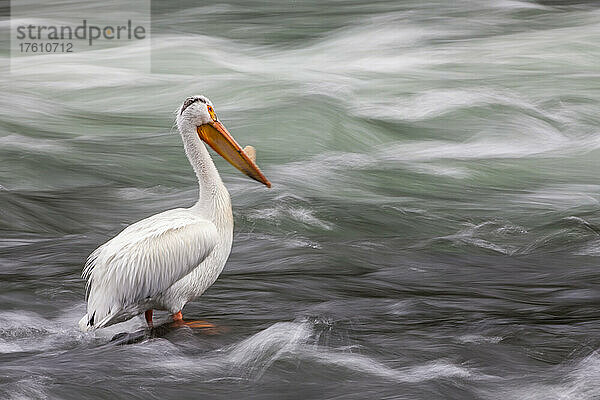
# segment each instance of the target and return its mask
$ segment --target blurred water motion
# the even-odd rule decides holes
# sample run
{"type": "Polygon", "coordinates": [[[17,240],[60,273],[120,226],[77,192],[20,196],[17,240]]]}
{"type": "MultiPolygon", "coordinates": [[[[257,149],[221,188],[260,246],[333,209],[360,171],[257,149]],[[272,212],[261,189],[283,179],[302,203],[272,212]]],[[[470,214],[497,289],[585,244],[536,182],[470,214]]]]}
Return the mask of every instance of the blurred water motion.
{"type": "MultiPolygon", "coordinates": [[[[103,50],[104,66],[88,67],[83,56],[33,75],[26,65],[0,77],[0,394],[8,399],[318,398],[495,399],[592,399],[600,397],[599,311],[600,201],[599,163],[600,159],[600,10],[591,2],[460,1],[456,2],[338,1],[281,3],[236,1],[221,4],[158,2],[153,3],[152,73],[136,71],[136,45],[103,50]],[[227,328],[227,332],[213,337],[184,328],[138,344],[117,347],[108,342],[115,333],[139,329],[142,319],[87,336],[75,327],[84,310],[84,282],[78,277],[87,254],[131,222],[169,208],[192,205],[197,185],[173,124],[173,112],[186,96],[200,93],[210,97],[220,118],[241,143],[256,146],[260,166],[274,184],[270,191],[249,180],[218,158],[216,163],[232,196],[236,225],[233,253],[220,279],[202,298],[186,307],[187,316],[207,319],[227,328]]],[[[34,61],[43,64],[52,56],[40,55],[34,61]]]]}

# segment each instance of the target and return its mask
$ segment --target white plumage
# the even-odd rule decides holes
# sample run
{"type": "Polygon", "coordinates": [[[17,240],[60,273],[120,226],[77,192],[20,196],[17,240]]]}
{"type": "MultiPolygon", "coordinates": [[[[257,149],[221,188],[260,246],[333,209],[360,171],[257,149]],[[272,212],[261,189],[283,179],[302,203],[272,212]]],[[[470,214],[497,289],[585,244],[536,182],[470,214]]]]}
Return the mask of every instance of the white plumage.
{"type": "Polygon", "coordinates": [[[88,259],[83,275],[88,281],[88,309],[92,311],[93,320],[91,326],[98,328],[126,320],[148,309],[155,308],[151,306],[155,299],[176,282],[201,264],[217,244],[218,234],[214,224],[185,209],[175,209],[158,214],[129,226],[118,235],[94,251],[88,259]]]}
{"type": "Polygon", "coordinates": [[[82,330],[92,330],[127,320],[147,310],[161,309],[176,313],[189,301],[201,295],[219,276],[230,253],[233,233],[233,219],[229,195],[221,180],[212,160],[197,131],[200,127],[209,124],[220,124],[216,119],[211,102],[203,96],[196,96],[187,99],[177,114],[177,124],[183,140],[185,151],[199,180],[199,200],[194,206],[166,211],[130,225],[115,237],[96,249],[89,257],[82,275],[87,281],[87,313],[79,323],[82,330]]]}

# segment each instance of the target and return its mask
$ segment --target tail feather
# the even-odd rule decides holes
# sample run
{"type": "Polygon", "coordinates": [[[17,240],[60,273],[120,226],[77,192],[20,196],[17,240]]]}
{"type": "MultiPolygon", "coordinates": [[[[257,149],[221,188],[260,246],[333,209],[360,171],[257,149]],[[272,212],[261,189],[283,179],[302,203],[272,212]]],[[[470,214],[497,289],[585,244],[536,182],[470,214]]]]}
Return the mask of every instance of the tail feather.
{"type": "Polygon", "coordinates": [[[105,287],[100,286],[99,288],[89,285],[90,292],[89,290],[87,301],[87,314],[79,321],[79,326],[82,331],[92,331],[116,323],[121,322],[122,307],[118,304],[116,304],[113,297],[107,291],[105,287]]]}
{"type": "Polygon", "coordinates": [[[87,332],[92,330],[96,328],[91,324],[90,323],[90,319],[88,318],[88,314],[86,314],[80,319],[79,324],[80,331],[87,332]]]}
{"type": "Polygon", "coordinates": [[[118,312],[112,312],[111,313],[109,309],[109,313],[102,318],[103,319],[98,320],[96,311],[93,312],[91,317],[89,316],[89,312],[83,316],[79,322],[79,326],[80,330],[84,332],[88,332],[111,325],[116,323],[121,322],[131,317],[118,312]]]}

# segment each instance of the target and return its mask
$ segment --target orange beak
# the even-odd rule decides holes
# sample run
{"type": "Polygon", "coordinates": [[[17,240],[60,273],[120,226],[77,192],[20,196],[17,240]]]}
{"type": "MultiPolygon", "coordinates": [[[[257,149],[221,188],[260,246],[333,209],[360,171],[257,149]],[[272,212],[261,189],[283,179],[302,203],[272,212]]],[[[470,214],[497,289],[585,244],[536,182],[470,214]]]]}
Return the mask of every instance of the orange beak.
{"type": "Polygon", "coordinates": [[[251,157],[244,151],[220,121],[213,121],[197,127],[197,132],[200,138],[206,143],[215,151],[236,168],[251,178],[265,185],[270,188],[272,183],[265,177],[251,157]]]}

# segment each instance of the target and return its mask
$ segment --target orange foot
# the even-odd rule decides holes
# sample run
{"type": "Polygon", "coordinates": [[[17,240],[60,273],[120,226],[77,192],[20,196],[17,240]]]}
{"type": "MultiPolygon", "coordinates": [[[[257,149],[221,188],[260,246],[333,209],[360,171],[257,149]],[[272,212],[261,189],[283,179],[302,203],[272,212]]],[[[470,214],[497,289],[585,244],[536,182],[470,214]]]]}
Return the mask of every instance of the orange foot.
{"type": "Polygon", "coordinates": [[[205,333],[212,334],[217,334],[223,331],[222,329],[211,323],[203,320],[185,321],[183,319],[181,311],[173,314],[173,326],[177,327],[181,327],[186,326],[192,328],[202,328],[205,333]]]}

